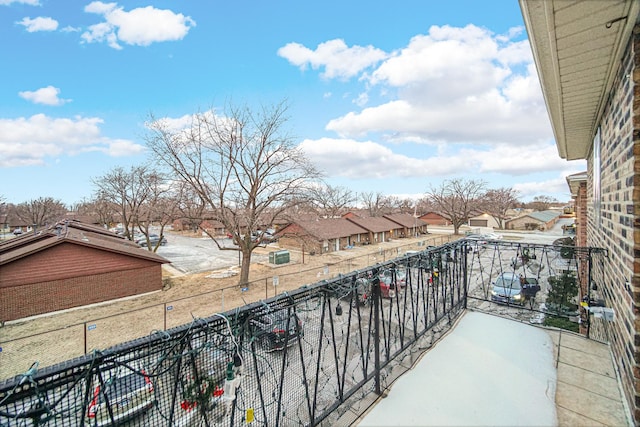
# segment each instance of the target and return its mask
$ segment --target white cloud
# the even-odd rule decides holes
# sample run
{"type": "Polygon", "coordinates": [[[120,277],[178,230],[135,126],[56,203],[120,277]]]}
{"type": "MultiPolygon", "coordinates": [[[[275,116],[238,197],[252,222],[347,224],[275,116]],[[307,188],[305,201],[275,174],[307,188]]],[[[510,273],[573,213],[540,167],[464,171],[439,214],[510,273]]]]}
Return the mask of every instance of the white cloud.
{"type": "MultiPolygon", "coordinates": [[[[392,180],[394,185],[411,180],[417,182],[462,175],[478,179],[487,179],[492,186],[515,186],[519,182],[527,182],[531,190],[567,192],[566,182],[561,179],[548,180],[550,176],[563,174],[577,166],[561,159],[558,154],[528,41],[522,27],[511,28],[504,34],[495,34],[485,28],[469,25],[462,28],[447,26],[432,26],[426,34],[415,36],[403,47],[364,66],[347,67],[349,54],[358,57],[343,44],[326,41],[327,46],[334,46],[333,51],[321,43],[315,51],[297,44],[288,44],[278,53],[300,68],[327,69],[321,77],[353,77],[352,85],[345,87],[344,96],[352,100],[353,109],[327,122],[326,129],[336,133],[338,137],[304,141],[301,146],[312,160],[331,177],[353,180],[383,178],[373,185],[385,186],[392,180]],[[324,52],[339,52],[344,55],[338,59],[324,52]]],[[[525,187],[518,187],[525,195],[530,193],[525,187]]]]}
{"type": "MultiPolygon", "coordinates": [[[[326,128],[345,138],[362,137],[373,132],[384,132],[392,135],[395,141],[420,139],[426,141],[432,141],[528,144],[551,138],[551,131],[527,41],[510,41],[509,37],[521,34],[520,28],[510,30],[507,36],[495,36],[487,30],[471,25],[462,28],[431,26],[429,34],[413,37],[407,47],[394,53],[369,75],[360,76],[372,87],[379,87],[382,95],[388,94],[387,88],[393,88],[397,97],[358,112],[351,112],[329,122],[326,128]],[[524,74],[516,74],[510,65],[519,66],[528,72],[524,74]]],[[[315,68],[336,62],[338,66],[353,63],[341,56],[321,53],[344,50],[346,55],[350,53],[342,40],[333,40],[320,45],[315,52],[296,44],[289,44],[280,50],[280,54],[302,68],[310,64],[315,68]]],[[[369,101],[368,92],[361,92],[353,102],[362,107],[369,101]]],[[[351,76],[363,71],[363,67],[355,67],[343,76],[351,76]]],[[[335,72],[324,75],[339,75],[335,72]]]]}
{"type": "Polygon", "coordinates": [[[112,140],[101,135],[99,126],[103,121],[98,118],[81,117],[67,118],[54,118],[39,113],[28,118],[22,117],[15,119],[0,119],[0,167],[9,167],[44,164],[47,158],[64,154],[73,155],[87,151],[101,151],[112,156],[121,156],[137,154],[144,150],[143,146],[124,140],[112,140]]]}
{"type": "Polygon", "coordinates": [[[89,152],[98,151],[113,157],[124,157],[143,153],[145,151],[145,147],[128,140],[116,139],[117,140],[106,141],[105,145],[95,146],[89,146],[82,149],[81,152],[89,152]]]}
{"type": "Polygon", "coordinates": [[[554,143],[547,143],[527,146],[518,146],[503,144],[491,147],[491,150],[485,151],[464,149],[459,152],[461,156],[467,156],[472,155],[478,161],[479,167],[479,171],[485,173],[491,173],[496,172],[513,176],[524,175],[539,172],[548,172],[566,169],[569,164],[566,160],[561,159],[557,154],[557,149],[554,143]]]}
{"type": "Polygon", "coordinates": [[[6,5],[8,6],[14,3],[17,4],[22,4],[34,6],[39,6],[40,4],[39,0],[0,0],[0,6],[6,5]]]}
{"type": "Polygon", "coordinates": [[[329,79],[335,78],[348,79],[356,75],[387,57],[385,52],[372,46],[356,46],[348,47],[342,39],[335,39],[319,44],[314,51],[298,43],[289,43],[277,51],[278,55],[286,59],[292,64],[304,71],[309,65],[314,69],[324,68],[323,77],[329,79]]]}
{"type": "Polygon", "coordinates": [[[568,201],[570,198],[569,190],[566,179],[566,175],[564,175],[559,177],[541,181],[536,181],[521,183],[516,183],[513,185],[513,189],[519,192],[521,196],[521,200],[531,200],[534,196],[554,194],[552,197],[556,197],[559,201],[564,202],[568,201]]]}
{"type": "Polygon", "coordinates": [[[417,157],[410,157],[406,155],[395,153],[390,149],[381,144],[369,141],[363,142],[347,139],[339,139],[324,138],[317,140],[305,140],[300,144],[301,148],[314,163],[329,176],[357,179],[398,177],[419,177],[443,175],[454,173],[461,168],[473,168],[475,161],[471,158],[465,158],[454,156],[450,157],[437,155],[423,158],[417,157]]]}
{"type": "Polygon", "coordinates": [[[423,149],[410,150],[410,155],[396,153],[383,144],[370,141],[363,142],[350,139],[339,139],[323,138],[316,140],[305,140],[299,145],[311,160],[329,176],[350,178],[433,177],[460,174],[462,170],[466,174],[498,174],[507,177],[513,177],[544,172],[564,171],[565,176],[576,169],[576,162],[568,162],[559,158],[554,143],[543,143],[527,147],[515,147],[507,145],[466,145],[462,148],[443,144],[434,148],[425,145],[423,149]]]}
{"type": "Polygon", "coordinates": [[[35,91],[25,91],[19,92],[19,96],[26,100],[27,100],[36,104],[42,104],[46,105],[57,106],[62,105],[71,101],[68,99],[63,99],[58,97],[61,90],[52,86],[46,86],[48,87],[41,88],[35,91]]]}
{"type": "Polygon", "coordinates": [[[356,112],[350,112],[329,122],[326,128],[345,138],[362,137],[373,132],[383,132],[394,135],[396,141],[406,140],[445,141],[452,143],[471,143],[527,145],[552,138],[552,132],[527,41],[508,42],[504,36],[497,37],[485,29],[470,25],[463,28],[445,27],[431,27],[428,35],[414,36],[406,47],[396,52],[384,61],[368,76],[363,76],[367,81],[369,90],[379,87],[381,94],[392,94],[390,99],[356,112]]]}
{"type": "Polygon", "coordinates": [[[146,46],[156,42],[173,41],[183,39],[191,28],[196,25],[195,21],[188,16],[165,9],[157,9],[151,6],[126,11],[115,3],[104,3],[96,0],[85,7],[85,12],[103,15],[105,22],[100,23],[90,26],[88,31],[84,32],[81,37],[86,43],[105,42],[114,49],[122,49],[121,43],[131,45],[146,46]]]}
{"type": "Polygon", "coordinates": [[[24,17],[21,21],[16,22],[16,23],[25,27],[27,32],[51,31],[55,31],[58,27],[58,22],[50,17],[37,17],[32,19],[28,17],[24,17]]]}

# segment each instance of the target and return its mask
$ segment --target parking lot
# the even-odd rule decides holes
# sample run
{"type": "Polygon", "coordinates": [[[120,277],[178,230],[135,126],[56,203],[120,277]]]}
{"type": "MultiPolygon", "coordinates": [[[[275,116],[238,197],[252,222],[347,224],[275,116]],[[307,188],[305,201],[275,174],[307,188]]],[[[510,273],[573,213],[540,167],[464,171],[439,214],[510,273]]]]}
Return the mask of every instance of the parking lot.
{"type": "MultiPolygon", "coordinates": [[[[159,247],[157,253],[170,261],[173,268],[183,274],[190,274],[223,269],[241,265],[240,251],[233,250],[234,246],[231,239],[224,238],[219,240],[221,247],[230,249],[220,249],[212,239],[208,237],[195,237],[185,236],[175,233],[166,233],[167,244],[159,247]]],[[[252,253],[252,262],[268,262],[268,254],[264,254],[264,251],[260,250],[252,253]]]]}

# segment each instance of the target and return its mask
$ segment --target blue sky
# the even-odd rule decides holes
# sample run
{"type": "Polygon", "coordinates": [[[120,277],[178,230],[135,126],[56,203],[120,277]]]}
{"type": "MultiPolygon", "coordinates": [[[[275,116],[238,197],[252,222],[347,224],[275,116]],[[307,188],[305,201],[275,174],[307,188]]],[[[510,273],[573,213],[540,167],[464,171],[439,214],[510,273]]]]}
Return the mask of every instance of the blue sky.
{"type": "Polygon", "coordinates": [[[324,171],[330,184],[344,186],[355,192],[377,192],[404,197],[417,197],[449,178],[484,179],[490,188],[514,187],[525,201],[542,194],[567,202],[570,198],[565,176],[586,170],[585,161],[566,162],[558,156],[517,1],[402,1],[394,2],[332,1],[136,1],[0,0],[0,54],[2,58],[0,94],[0,198],[15,204],[40,197],[52,197],[70,205],[93,196],[92,180],[119,166],[141,165],[149,159],[144,143],[145,123],[151,113],[156,117],[178,118],[233,102],[251,105],[289,103],[289,128],[311,160],[324,171]]]}

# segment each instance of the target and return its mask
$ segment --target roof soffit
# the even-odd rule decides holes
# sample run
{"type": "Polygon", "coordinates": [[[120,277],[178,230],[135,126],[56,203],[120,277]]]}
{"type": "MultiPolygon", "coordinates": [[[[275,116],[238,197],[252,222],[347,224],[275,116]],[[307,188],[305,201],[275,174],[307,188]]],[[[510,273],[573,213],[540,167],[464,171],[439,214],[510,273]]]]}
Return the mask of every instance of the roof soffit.
{"type": "Polygon", "coordinates": [[[606,104],[607,95],[611,89],[619,62],[640,10],[640,2],[632,0],[594,0],[590,1],[558,0],[539,1],[535,0],[519,0],[532,49],[542,88],[560,156],[568,160],[585,159],[589,154],[597,125],[606,104]]]}

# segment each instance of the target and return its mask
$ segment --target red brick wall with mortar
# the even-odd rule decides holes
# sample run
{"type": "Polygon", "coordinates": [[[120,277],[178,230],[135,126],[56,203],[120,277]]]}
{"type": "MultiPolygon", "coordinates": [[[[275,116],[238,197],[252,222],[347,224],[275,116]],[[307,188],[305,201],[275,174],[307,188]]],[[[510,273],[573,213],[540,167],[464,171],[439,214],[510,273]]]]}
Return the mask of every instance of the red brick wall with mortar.
{"type": "Polygon", "coordinates": [[[0,277],[0,321],[8,321],[44,313],[90,304],[162,289],[162,268],[160,263],[127,255],[98,250],[68,243],[56,246],[2,266],[0,277]]]}
{"type": "Polygon", "coordinates": [[[0,320],[5,321],[13,320],[35,315],[134,295],[162,289],[162,273],[160,264],[134,270],[120,271],[102,274],[86,276],[8,287],[0,288],[0,320]]]}

